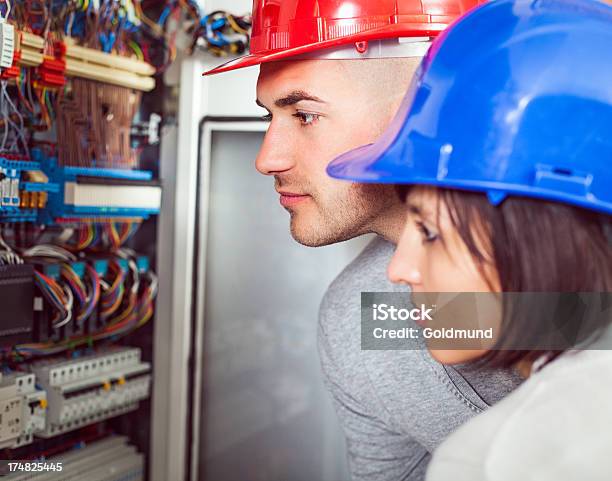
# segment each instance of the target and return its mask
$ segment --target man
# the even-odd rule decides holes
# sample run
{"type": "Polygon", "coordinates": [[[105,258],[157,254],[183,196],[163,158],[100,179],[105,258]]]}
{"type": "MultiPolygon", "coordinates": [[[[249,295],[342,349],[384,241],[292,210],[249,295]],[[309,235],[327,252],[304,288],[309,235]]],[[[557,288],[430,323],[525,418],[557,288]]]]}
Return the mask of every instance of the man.
{"type": "Polygon", "coordinates": [[[291,234],[299,243],[314,247],[340,242],[371,232],[378,236],[334,281],[322,301],[319,326],[319,349],[325,378],[347,439],[349,467],[354,480],[422,480],[432,450],[455,428],[511,391],[520,381],[514,373],[467,371],[440,366],[417,344],[411,350],[361,351],[360,298],[363,291],[385,292],[398,290],[386,280],[385,270],[404,222],[405,210],[391,186],[372,184],[350,184],[329,178],[324,169],[334,157],[350,149],[373,142],[391,121],[431,38],[466,9],[478,3],[474,0],[405,1],[256,0],[254,4],[251,54],[208,73],[216,73],[261,63],[256,102],[268,111],[270,125],[255,165],[262,174],[274,176],[281,203],[291,215],[291,234]]]}

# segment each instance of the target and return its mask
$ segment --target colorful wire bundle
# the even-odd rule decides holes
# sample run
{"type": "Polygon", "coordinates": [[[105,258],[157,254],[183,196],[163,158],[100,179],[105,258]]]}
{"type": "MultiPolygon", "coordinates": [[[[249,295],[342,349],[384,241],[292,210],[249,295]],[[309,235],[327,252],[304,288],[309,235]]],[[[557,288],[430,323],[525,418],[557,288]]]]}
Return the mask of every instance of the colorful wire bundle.
{"type": "Polygon", "coordinates": [[[87,287],[69,264],[63,264],[61,270],[61,274],[77,299],[78,303],[78,313],[76,319],[79,326],[91,316],[100,298],[101,287],[100,279],[96,271],[89,265],[85,266],[86,277],[91,284],[87,287]]]}
{"type": "MultiPolygon", "coordinates": [[[[73,292],[77,293],[78,298],[80,294],[80,291],[62,284],[43,273],[35,270],[35,281],[43,296],[50,304],[56,312],[52,320],[52,325],[55,330],[68,324],[73,318],[74,297],[73,292]]],[[[38,261],[42,263],[46,263],[50,260],[59,260],[67,262],[75,261],[76,257],[68,251],[58,246],[47,244],[40,244],[27,249],[23,252],[22,257],[29,261],[38,261]]]]}
{"type": "Polygon", "coordinates": [[[54,328],[59,328],[64,326],[72,320],[73,297],[71,291],[62,287],[53,279],[40,272],[35,271],[35,281],[43,296],[54,309],[56,312],[52,320],[52,324],[54,328]]]}
{"type": "Polygon", "coordinates": [[[148,282],[138,297],[133,307],[129,311],[126,309],[123,315],[112,321],[107,327],[104,333],[104,337],[110,334],[115,335],[127,333],[144,325],[151,319],[154,311],[154,301],[157,294],[158,284],[157,277],[151,272],[147,273],[148,282]]]}
{"type": "Polygon", "coordinates": [[[163,72],[176,57],[177,51],[176,39],[181,31],[192,37],[189,53],[197,47],[203,48],[214,55],[240,54],[248,48],[251,23],[250,15],[238,16],[220,10],[204,16],[195,0],[171,0],[159,1],[129,0],[25,0],[16,5],[13,16],[19,28],[47,37],[51,35],[58,39],[69,35],[85,46],[128,56],[135,55],[139,58],[157,66],[159,72],[163,72]]]}
{"type": "Polygon", "coordinates": [[[131,251],[125,250],[120,250],[118,253],[119,256],[127,261],[131,276],[131,286],[124,297],[123,308],[109,323],[109,326],[123,322],[127,318],[132,315],[137,303],[138,293],[140,285],[140,275],[136,263],[130,255],[131,251]]]}
{"type": "Polygon", "coordinates": [[[65,264],[61,266],[61,276],[73,292],[78,302],[79,310],[86,304],[86,290],[85,286],[79,276],[75,272],[73,268],[69,264],[65,264]]]}
{"type": "Polygon", "coordinates": [[[245,53],[248,47],[250,38],[251,19],[249,16],[237,17],[225,11],[218,10],[203,17],[200,21],[198,26],[193,33],[194,39],[192,49],[197,45],[203,47],[215,56],[238,55],[245,53]]]}
{"type": "Polygon", "coordinates": [[[86,275],[90,282],[90,284],[87,290],[86,303],[82,313],[79,316],[77,320],[80,323],[89,318],[93,314],[94,310],[98,304],[101,296],[101,281],[99,276],[95,269],[91,265],[87,264],[86,267],[86,275]]]}
{"type": "Polygon", "coordinates": [[[141,276],[143,280],[139,280],[139,288],[136,293],[135,302],[129,310],[124,309],[120,315],[111,319],[103,329],[90,335],[78,335],[56,342],[22,344],[14,347],[10,353],[25,356],[40,356],[56,354],[68,350],[72,350],[84,345],[91,345],[95,342],[111,339],[115,340],[119,337],[130,333],[146,324],[153,317],[155,300],[158,289],[157,275],[150,271],[141,276]]]}
{"type": "Polygon", "coordinates": [[[136,229],[134,226],[135,224],[132,222],[118,223],[112,222],[105,225],[106,229],[106,233],[110,244],[113,250],[117,250],[134,234],[137,229],[138,225],[136,223],[136,229]]]}
{"type": "Polygon", "coordinates": [[[111,276],[111,283],[102,282],[103,289],[100,301],[101,310],[100,311],[100,318],[104,321],[108,320],[120,307],[124,297],[125,289],[124,285],[126,274],[121,267],[117,260],[112,260],[109,264],[109,272],[111,276]]]}
{"type": "Polygon", "coordinates": [[[83,250],[95,243],[95,241],[97,230],[96,225],[91,223],[87,223],[79,226],[77,234],[77,238],[75,248],[78,252],[79,251],[83,250]]]}
{"type": "Polygon", "coordinates": [[[66,247],[79,252],[88,249],[95,251],[101,250],[114,252],[121,248],[137,231],[141,222],[140,220],[121,222],[91,222],[81,223],[75,231],[74,239],[66,247]]]}
{"type": "MultiPolygon", "coordinates": [[[[251,21],[250,15],[239,16],[220,10],[204,15],[194,0],[24,0],[13,3],[12,11],[5,7],[4,12],[19,31],[30,32],[43,37],[45,55],[61,60],[61,49],[56,47],[69,36],[79,45],[118,55],[137,58],[154,66],[159,74],[166,71],[181,50],[190,55],[197,48],[218,56],[243,53],[249,48],[251,21]]],[[[0,92],[0,151],[29,155],[30,148],[42,138],[39,132],[55,132],[55,139],[73,130],[59,127],[66,116],[75,115],[72,108],[76,90],[74,78],[69,78],[63,86],[57,83],[45,84],[39,68],[22,68],[15,84],[3,82],[0,92]]],[[[137,145],[129,153],[121,152],[121,159],[137,155],[137,145]]],[[[67,151],[69,143],[59,140],[61,154],[67,151]]],[[[95,155],[89,154],[76,157],[91,160],[95,155]]],[[[3,12],[2,5],[11,5],[7,0],[0,4],[0,16],[3,12]]],[[[78,128],[74,130],[81,136],[85,137],[78,128]]],[[[80,126],[80,121],[70,125],[80,126]]]]}

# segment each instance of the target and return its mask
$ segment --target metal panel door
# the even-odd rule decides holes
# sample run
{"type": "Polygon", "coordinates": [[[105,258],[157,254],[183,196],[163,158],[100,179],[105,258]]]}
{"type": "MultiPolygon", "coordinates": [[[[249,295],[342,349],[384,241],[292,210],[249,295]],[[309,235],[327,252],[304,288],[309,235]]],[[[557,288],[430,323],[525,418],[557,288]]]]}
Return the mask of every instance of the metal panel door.
{"type": "Polygon", "coordinates": [[[302,247],[289,236],[289,216],[280,205],[273,187],[273,179],[262,176],[254,169],[254,159],[262,140],[263,132],[213,131],[209,136],[211,156],[207,182],[208,198],[206,238],[200,241],[206,253],[203,318],[203,376],[200,419],[199,476],[200,481],[341,481],[348,478],[343,438],[328,394],[323,387],[316,345],[317,318],[320,301],[329,283],[357,254],[365,244],[365,239],[317,249],[302,247]]]}

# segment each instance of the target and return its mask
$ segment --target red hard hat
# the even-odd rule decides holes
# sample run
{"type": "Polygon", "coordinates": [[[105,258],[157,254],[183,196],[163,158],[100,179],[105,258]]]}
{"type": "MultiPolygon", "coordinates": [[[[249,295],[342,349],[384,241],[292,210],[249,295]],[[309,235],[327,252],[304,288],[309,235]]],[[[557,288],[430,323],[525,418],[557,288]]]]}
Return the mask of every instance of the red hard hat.
{"type": "Polygon", "coordinates": [[[484,1],[480,0],[297,0],[254,0],[252,36],[249,55],[233,60],[205,73],[209,75],[283,59],[332,47],[371,40],[405,37],[433,37],[442,31],[456,18],[484,1]]]}

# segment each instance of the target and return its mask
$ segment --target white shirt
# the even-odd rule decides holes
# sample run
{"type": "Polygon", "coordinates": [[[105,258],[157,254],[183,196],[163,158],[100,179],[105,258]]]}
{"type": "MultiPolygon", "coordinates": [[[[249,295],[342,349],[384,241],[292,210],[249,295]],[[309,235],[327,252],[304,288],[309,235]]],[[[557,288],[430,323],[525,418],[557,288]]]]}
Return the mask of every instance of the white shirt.
{"type": "Polygon", "coordinates": [[[612,351],[607,350],[570,351],[535,373],[515,391],[486,412],[469,421],[452,434],[435,452],[427,473],[427,481],[611,481],[612,477],[612,351]]]}

